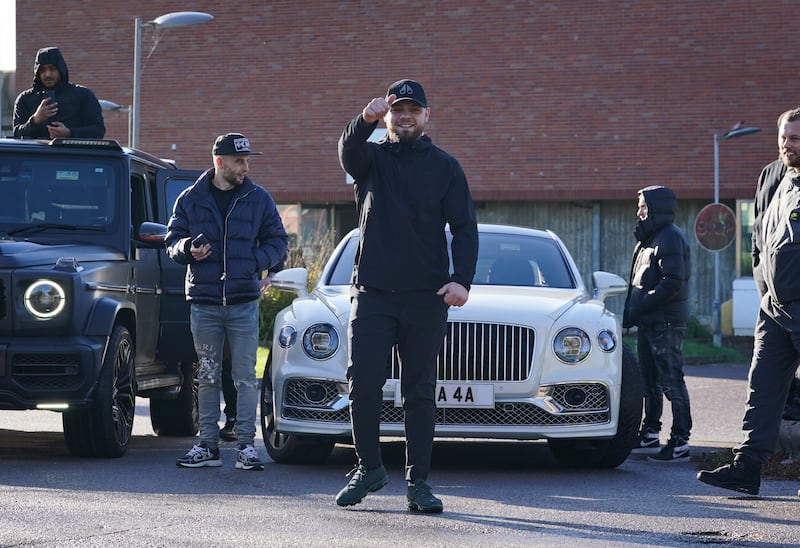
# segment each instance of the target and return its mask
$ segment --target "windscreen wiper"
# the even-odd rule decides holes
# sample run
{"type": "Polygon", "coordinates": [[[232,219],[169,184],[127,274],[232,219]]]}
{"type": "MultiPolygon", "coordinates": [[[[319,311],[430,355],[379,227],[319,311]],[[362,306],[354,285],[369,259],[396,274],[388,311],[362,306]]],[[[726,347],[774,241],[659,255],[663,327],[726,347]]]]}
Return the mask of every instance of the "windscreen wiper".
{"type": "Polygon", "coordinates": [[[52,229],[73,230],[105,231],[104,227],[88,225],[77,225],[61,223],[38,223],[22,226],[6,232],[10,236],[36,233],[52,229]]]}

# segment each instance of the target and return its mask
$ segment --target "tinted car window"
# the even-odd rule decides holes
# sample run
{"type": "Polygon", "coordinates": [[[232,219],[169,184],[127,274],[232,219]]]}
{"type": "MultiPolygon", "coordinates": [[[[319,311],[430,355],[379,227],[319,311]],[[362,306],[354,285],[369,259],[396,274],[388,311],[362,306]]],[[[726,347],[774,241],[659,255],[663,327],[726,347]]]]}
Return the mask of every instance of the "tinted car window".
{"type": "Polygon", "coordinates": [[[113,163],[96,158],[69,157],[60,155],[28,155],[16,154],[0,154],[0,225],[6,230],[22,225],[46,223],[65,224],[79,226],[106,227],[116,223],[116,202],[119,190],[128,186],[119,184],[120,178],[113,163]]]}

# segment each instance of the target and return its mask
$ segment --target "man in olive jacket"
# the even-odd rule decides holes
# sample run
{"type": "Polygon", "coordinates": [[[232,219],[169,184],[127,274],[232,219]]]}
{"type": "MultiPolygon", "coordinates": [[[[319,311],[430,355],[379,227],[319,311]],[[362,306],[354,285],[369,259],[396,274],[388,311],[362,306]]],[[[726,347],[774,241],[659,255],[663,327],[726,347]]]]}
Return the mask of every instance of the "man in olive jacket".
{"type": "Polygon", "coordinates": [[[645,414],[640,433],[639,445],[633,452],[651,453],[650,460],[666,462],[689,460],[688,442],[692,423],[689,398],[683,374],[683,341],[689,316],[688,297],[688,283],[690,271],[690,255],[688,243],[684,234],[674,223],[676,200],[675,194],[665,186],[650,186],[639,191],[638,212],[639,221],[634,233],[638,242],[634,250],[629,287],[624,310],[623,327],[637,326],[637,339],[638,355],[645,384],[645,414]],[[659,437],[664,396],[671,402],[673,421],[670,436],[666,445],[659,450],[659,437]]]}

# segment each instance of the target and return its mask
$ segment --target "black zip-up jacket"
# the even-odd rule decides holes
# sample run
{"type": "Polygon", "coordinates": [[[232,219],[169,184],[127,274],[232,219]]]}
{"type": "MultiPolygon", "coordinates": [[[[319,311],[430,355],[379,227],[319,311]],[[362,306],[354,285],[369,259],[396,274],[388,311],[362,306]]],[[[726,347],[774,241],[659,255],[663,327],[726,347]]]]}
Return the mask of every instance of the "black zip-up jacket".
{"type": "Polygon", "coordinates": [[[367,124],[360,114],[348,124],[339,140],[339,157],[342,168],[354,178],[354,190],[361,234],[353,272],[354,286],[393,292],[436,291],[449,281],[455,281],[469,290],[475,273],[478,245],[476,217],[465,174],[455,158],[435,146],[426,134],[413,143],[391,142],[387,138],[376,144],[367,140],[378,123],[367,124]],[[450,275],[445,227],[448,223],[452,234],[452,253],[453,273],[450,275]]]}
{"type": "Polygon", "coordinates": [[[753,277],[760,297],[763,297],[767,290],[761,266],[760,249],[761,242],[762,218],[764,212],[772,199],[779,184],[785,175],[787,168],[781,158],[772,162],[763,168],[758,179],[757,188],[754,200],[754,220],[752,236],[752,255],[753,277]]]}
{"type": "Polygon", "coordinates": [[[674,223],[676,200],[674,193],[668,188],[661,186],[652,186],[640,190],[648,209],[648,218],[639,221],[634,232],[637,242],[633,255],[629,287],[624,310],[623,327],[671,324],[678,326],[685,325],[689,317],[688,284],[690,273],[690,252],[688,242],[684,234],[674,223]]]}
{"type": "Polygon", "coordinates": [[[71,136],[77,138],[102,138],[105,134],[105,127],[101,107],[94,93],[87,87],[70,83],[67,65],[59,49],[52,47],[38,50],[34,70],[33,87],[23,92],[16,98],[14,109],[14,137],[21,139],[50,139],[47,124],[57,121],[64,124],[71,132],[71,136]],[[57,67],[61,77],[60,81],[54,88],[54,101],[58,103],[58,111],[55,116],[41,124],[36,124],[33,120],[33,116],[45,96],[46,89],[38,76],[39,68],[46,63],[57,67]]]}

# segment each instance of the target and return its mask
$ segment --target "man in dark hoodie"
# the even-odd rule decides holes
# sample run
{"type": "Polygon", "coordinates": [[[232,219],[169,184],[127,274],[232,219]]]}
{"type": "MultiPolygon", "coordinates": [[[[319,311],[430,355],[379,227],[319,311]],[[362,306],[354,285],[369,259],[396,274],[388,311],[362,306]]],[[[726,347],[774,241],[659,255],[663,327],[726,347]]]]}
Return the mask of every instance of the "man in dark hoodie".
{"type": "Polygon", "coordinates": [[[66,63],[59,49],[54,47],[41,48],[37,53],[34,68],[33,87],[24,91],[17,97],[14,108],[14,137],[21,139],[51,139],[61,137],[92,138],[102,138],[106,133],[100,104],[94,94],[89,88],[71,83],[66,63]]]}
{"type": "Polygon", "coordinates": [[[384,97],[373,98],[347,126],[339,140],[339,161],[346,172],[353,176],[356,205],[359,216],[360,240],[353,270],[347,377],[349,381],[351,418],[358,463],[349,482],[336,496],[338,506],[359,504],[368,493],[381,489],[389,481],[381,459],[379,436],[387,360],[395,343],[402,365],[401,389],[405,416],[407,509],[423,512],[442,512],[444,503],[432,494],[427,478],[430,467],[436,412],[435,398],[437,357],[445,336],[449,306],[465,305],[476,267],[478,244],[476,217],[466,178],[457,160],[436,146],[424,132],[430,112],[422,85],[412,80],[401,80],[391,85],[384,97]],[[367,141],[381,119],[386,123],[387,137],[377,144],[367,141]],[[445,226],[450,224],[453,273],[449,271],[445,226]]]}
{"type": "Polygon", "coordinates": [[[689,397],[683,374],[683,340],[689,315],[688,298],[688,283],[690,272],[690,252],[686,236],[674,223],[676,200],[675,194],[665,186],[650,186],[639,191],[638,212],[639,221],[635,230],[637,242],[633,255],[629,287],[624,309],[623,328],[637,326],[637,341],[638,355],[645,383],[645,414],[639,437],[639,443],[633,452],[650,453],[649,459],[664,462],[685,461],[689,459],[688,441],[692,424],[689,397]],[[670,436],[666,445],[660,448],[659,437],[664,396],[671,402],[673,421],[670,436]]]}

